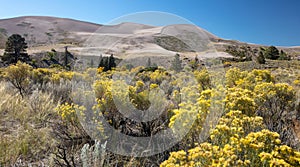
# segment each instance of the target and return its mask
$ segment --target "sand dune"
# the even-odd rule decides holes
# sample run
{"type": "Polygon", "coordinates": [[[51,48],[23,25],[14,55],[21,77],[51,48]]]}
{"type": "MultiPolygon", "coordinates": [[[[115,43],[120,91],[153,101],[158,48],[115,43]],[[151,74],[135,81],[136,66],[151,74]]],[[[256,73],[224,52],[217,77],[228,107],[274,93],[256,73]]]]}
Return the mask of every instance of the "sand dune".
{"type": "MultiPolygon", "coordinates": [[[[193,52],[203,57],[228,57],[228,55],[223,53],[217,54],[199,54],[209,51],[215,51],[217,46],[220,48],[232,43],[234,41],[222,39],[197,26],[185,24],[171,25],[161,27],[157,27],[134,23],[123,23],[116,25],[103,25],[63,18],[48,17],[40,16],[27,16],[0,20],[0,47],[4,47],[5,40],[10,35],[16,33],[24,36],[29,46],[28,53],[32,54],[49,51],[53,48],[58,51],[63,51],[65,46],[69,46],[69,50],[75,54],[80,55],[90,55],[98,56],[101,54],[114,54],[119,57],[126,58],[139,56],[143,57],[152,56],[163,56],[172,57],[175,53],[193,52]]],[[[245,44],[235,40],[233,44],[245,44]]],[[[298,51],[296,47],[289,50],[298,51]]],[[[0,50],[1,55],[3,51],[0,50]]]]}

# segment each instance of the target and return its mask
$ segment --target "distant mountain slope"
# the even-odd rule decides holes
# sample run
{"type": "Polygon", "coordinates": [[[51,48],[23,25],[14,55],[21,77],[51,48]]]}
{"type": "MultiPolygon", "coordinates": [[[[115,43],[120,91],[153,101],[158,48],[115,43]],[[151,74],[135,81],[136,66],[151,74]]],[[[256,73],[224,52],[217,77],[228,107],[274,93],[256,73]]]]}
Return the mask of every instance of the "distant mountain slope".
{"type": "Polygon", "coordinates": [[[114,25],[107,25],[103,26],[96,31],[98,33],[118,34],[132,34],[136,31],[141,30],[154,28],[154,26],[152,26],[141,24],[125,22],[120,24],[114,25]]]}
{"type": "MultiPolygon", "coordinates": [[[[213,50],[224,51],[228,45],[250,45],[256,48],[262,47],[259,45],[243,43],[238,41],[222,39],[197,26],[185,24],[171,25],[159,27],[127,22],[116,25],[103,25],[81,21],[71,19],[51,17],[41,16],[25,16],[21,17],[0,20],[0,54],[2,53],[7,37],[12,34],[17,33],[24,36],[29,46],[28,52],[31,54],[48,51],[53,48],[59,51],[63,51],[65,45],[69,46],[69,50],[73,53],[79,55],[98,56],[101,54],[114,54],[118,57],[153,56],[174,56],[175,53],[185,53],[194,57],[196,52],[199,56],[202,51],[213,50]]],[[[297,54],[300,50],[298,46],[293,48],[280,48],[284,50],[297,54]]],[[[225,54],[219,54],[221,57],[225,54]]]]}
{"type": "MultiPolygon", "coordinates": [[[[154,30],[156,27],[141,24],[133,23],[123,23],[116,25],[103,25],[86,22],[75,20],[63,18],[48,17],[44,16],[23,16],[25,17],[20,17],[0,20],[0,39],[4,39],[8,36],[12,34],[17,33],[25,37],[27,42],[31,46],[36,46],[53,44],[64,43],[82,44],[86,40],[94,33],[108,36],[115,37],[119,37],[124,38],[124,35],[132,35],[131,40],[134,36],[140,39],[144,37],[149,43],[149,35],[152,36],[159,34],[163,34],[165,36],[174,36],[178,38],[178,35],[186,35],[188,32],[195,31],[195,26],[189,25],[174,25],[168,26],[154,30]]],[[[204,34],[210,38],[218,38],[213,35],[207,32],[204,34]]]]}
{"type": "Polygon", "coordinates": [[[70,41],[77,42],[81,42],[82,38],[76,38],[76,36],[73,36],[73,32],[93,32],[102,26],[102,25],[69,19],[59,18],[40,16],[27,16],[21,17],[0,20],[0,34],[8,36],[12,34],[17,33],[25,37],[27,42],[31,46],[43,45],[48,44],[58,43],[62,43],[70,41]]]}

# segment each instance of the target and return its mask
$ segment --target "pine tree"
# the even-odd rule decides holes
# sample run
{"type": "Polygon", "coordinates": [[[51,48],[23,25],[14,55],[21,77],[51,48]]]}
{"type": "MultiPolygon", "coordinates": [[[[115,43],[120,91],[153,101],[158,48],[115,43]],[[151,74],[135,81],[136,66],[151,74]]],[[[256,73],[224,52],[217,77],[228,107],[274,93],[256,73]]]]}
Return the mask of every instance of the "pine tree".
{"type": "Polygon", "coordinates": [[[109,60],[106,56],[103,60],[103,64],[104,66],[103,65],[104,69],[103,71],[107,71],[110,70],[109,67],[109,60]]]}
{"type": "Polygon", "coordinates": [[[108,70],[112,70],[111,69],[116,67],[115,59],[112,53],[110,57],[109,56],[108,65],[108,70]]]}
{"type": "Polygon", "coordinates": [[[99,58],[99,60],[98,69],[100,67],[104,67],[104,61],[102,55],[102,53],[99,58]]]}
{"type": "Polygon", "coordinates": [[[282,60],[291,60],[291,58],[288,54],[287,56],[287,52],[286,54],[283,50],[281,50],[279,56],[279,58],[277,59],[282,60]]]}
{"type": "Polygon", "coordinates": [[[64,67],[68,70],[71,70],[71,66],[73,62],[76,58],[68,51],[68,46],[65,46],[65,52],[63,56],[63,63],[64,67]]]}
{"type": "Polygon", "coordinates": [[[271,46],[266,49],[264,54],[265,58],[269,59],[276,60],[279,58],[279,53],[278,49],[274,46],[271,46]]]}
{"type": "Polygon", "coordinates": [[[100,67],[104,67],[103,71],[107,71],[111,70],[111,69],[116,67],[115,58],[113,57],[113,53],[110,57],[102,57],[102,54],[100,57],[100,61],[98,67],[98,68],[100,67]]]}
{"type": "Polygon", "coordinates": [[[8,39],[6,43],[5,51],[3,56],[1,57],[2,61],[6,64],[15,64],[19,61],[23,62],[27,62],[30,61],[30,58],[26,51],[26,50],[28,47],[26,41],[25,43],[25,38],[18,34],[12,34],[8,39]]]}
{"type": "Polygon", "coordinates": [[[65,50],[64,59],[64,64],[65,68],[69,69],[68,68],[68,52],[67,48],[69,47],[65,46],[65,50]]]}

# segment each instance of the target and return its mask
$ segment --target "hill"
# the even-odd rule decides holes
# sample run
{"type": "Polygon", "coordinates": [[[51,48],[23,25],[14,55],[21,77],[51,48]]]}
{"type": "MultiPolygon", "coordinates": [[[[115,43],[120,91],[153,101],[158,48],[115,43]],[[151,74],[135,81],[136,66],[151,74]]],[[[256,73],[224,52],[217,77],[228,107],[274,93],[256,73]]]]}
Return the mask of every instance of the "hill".
{"type": "MultiPolygon", "coordinates": [[[[246,45],[257,49],[264,46],[253,44],[248,44],[243,42],[232,40],[226,40],[218,37],[199,27],[192,25],[188,25],[182,24],[159,27],[127,22],[116,25],[104,25],[64,18],[49,17],[43,16],[26,16],[0,20],[0,49],[0,55],[3,50],[7,37],[15,33],[24,36],[29,46],[28,50],[29,54],[35,54],[49,51],[52,49],[63,52],[65,46],[69,46],[69,50],[76,55],[85,56],[91,56],[108,55],[113,54],[120,58],[149,57],[155,57],[160,56],[168,59],[178,53],[187,58],[192,58],[197,55],[200,57],[209,57],[211,54],[207,52],[215,51],[222,52],[217,56],[224,57],[231,57],[224,52],[227,46],[232,45],[241,46],[246,45]]],[[[279,48],[293,55],[298,55],[300,52],[300,47],[294,47],[290,48],[284,47],[279,48]]],[[[167,63],[164,61],[161,63],[167,63]]]]}

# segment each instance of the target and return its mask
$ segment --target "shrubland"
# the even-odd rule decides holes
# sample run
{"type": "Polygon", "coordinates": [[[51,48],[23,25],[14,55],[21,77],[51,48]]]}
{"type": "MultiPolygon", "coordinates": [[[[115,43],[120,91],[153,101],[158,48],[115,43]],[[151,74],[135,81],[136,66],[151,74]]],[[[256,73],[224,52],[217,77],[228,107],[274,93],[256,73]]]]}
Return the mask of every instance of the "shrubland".
{"type": "MultiPolygon", "coordinates": [[[[299,90],[300,84],[299,62],[291,61],[282,61],[281,68],[257,69],[252,69],[250,62],[232,63],[232,67],[226,68],[224,73],[217,70],[203,68],[191,70],[187,73],[179,70],[168,70],[161,67],[152,68],[136,67],[129,70],[124,67],[118,67],[107,71],[102,68],[90,68],[79,71],[71,71],[61,68],[36,68],[20,62],[1,69],[0,108],[0,141],[0,162],[1,166],[32,164],[52,166],[220,166],[300,166],[300,149],[297,123],[299,118],[299,90]],[[137,137],[150,137],[162,130],[170,128],[176,134],[188,130],[181,140],[171,148],[161,153],[147,157],[137,157],[117,155],[105,149],[105,144],[111,140],[106,127],[102,121],[125,135],[137,137]],[[150,109],[152,105],[161,110],[157,118],[142,122],[127,118],[140,118],[140,111],[149,112],[157,112],[150,109]],[[97,141],[86,128],[86,121],[81,120],[93,121],[94,131],[98,136],[97,141]],[[88,90],[81,90],[79,85],[74,92],[74,85],[79,84],[84,81],[88,86],[88,90]],[[91,97],[90,107],[76,99],[91,97]],[[129,117],[124,117],[121,113],[127,113],[129,117]],[[105,120],[97,119],[100,114],[105,120]],[[224,79],[217,77],[223,75],[224,79]],[[120,112],[120,107],[125,110],[120,112]]],[[[277,61],[267,61],[267,63],[277,64],[277,61]]]]}

